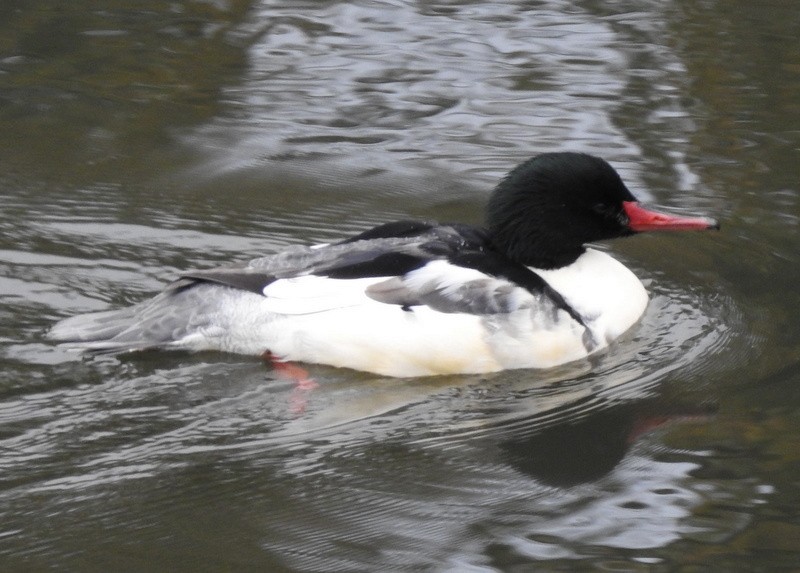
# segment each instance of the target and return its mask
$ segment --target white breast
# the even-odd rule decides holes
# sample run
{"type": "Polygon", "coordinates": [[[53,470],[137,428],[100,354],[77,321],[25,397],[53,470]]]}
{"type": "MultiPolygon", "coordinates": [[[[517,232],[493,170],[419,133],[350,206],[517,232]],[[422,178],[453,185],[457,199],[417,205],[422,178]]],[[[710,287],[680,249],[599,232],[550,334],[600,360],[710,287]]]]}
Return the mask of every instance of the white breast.
{"type": "Polygon", "coordinates": [[[588,249],[572,265],[556,270],[534,270],[565,298],[568,303],[582,316],[599,342],[604,346],[633,326],[643,313],[648,303],[648,295],[640,280],[624,265],[605,253],[592,249],[588,249]]]}

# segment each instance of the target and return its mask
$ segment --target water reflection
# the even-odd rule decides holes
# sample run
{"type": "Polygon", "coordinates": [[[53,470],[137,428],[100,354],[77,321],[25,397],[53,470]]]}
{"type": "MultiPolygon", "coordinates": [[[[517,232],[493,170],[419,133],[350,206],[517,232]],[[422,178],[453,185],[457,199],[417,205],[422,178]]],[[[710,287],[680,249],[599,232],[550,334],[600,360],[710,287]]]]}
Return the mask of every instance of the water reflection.
{"type": "MultiPolygon", "coordinates": [[[[493,557],[513,561],[521,555],[539,560],[580,559],[606,548],[649,549],[662,547],[683,536],[694,527],[687,520],[703,497],[687,485],[699,464],[682,461],[653,459],[652,445],[637,445],[636,439],[655,423],[707,415],[708,409],[690,404],[680,407],[653,400],[646,404],[614,406],[556,417],[543,429],[541,415],[494,424],[495,416],[485,416],[481,423],[492,427],[466,440],[421,440],[416,448],[394,431],[373,440],[381,430],[379,423],[370,429],[371,438],[341,441],[335,437],[330,447],[318,443],[309,450],[293,450],[283,512],[300,516],[300,530],[280,532],[269,545],[296,568],[317,570],[326,560],[345,561],[344,569],[361,570],[380,563],[389,567],[415,567],[446,563],[455,570],[488,565],[493,557]],[[349,544],[347,552],[336,549],[341,542],[349,544]],[[293,486],[304,487],[302,492],[293,491],[293,486]]],[[[406,433],[424,431],[413,415],[400,413],[406,433]]],[[[433,405],[417,405],[419,420],[430,421],[431,407],[442,407],[436,398],[433,405]]],[[[456,410],[452,415],[460,420],[466,412],[456,410]]],[[[458,407],[461,402],[450,400],[447,405],[458,407]]]]}
{"type": "Polygon", "coordinates": [[[514,435],[500,442],[499,446],[503,453],[502,459],[518,470],[547,485],[558,487],[571,487],[579,484],[598,480],[608,474],[618,465],[640,435],[671,421],[709,414],[712,410],[707,407],[687,405],[679,409],[672,405],[667,412],[663,405],[644,402],[605,409],[572,419],[566,417],[530,436],[525,436],[525,430],[515,425],[514,435]]]}
{"type": "MultiPolygon", "coordinates": [[[[230,551],[245,550],[254,542],[268,549],[258,562],[277,561],[302,570],[369,570],[378,567],[478,566],[496,551],[509,550],[538,559],[579,558],[604,547],[650,548],[663,546],[692,528],[683,521],[704,497],[688,488],[689,474],[699,463],[656,458],[665,454],[653,440],[637,445],[635,439],[654,416],[696,414],[694,406],[675,407],[658,399],[620,403],[621,388],[596,400],[572,401],[578,388],[567,380],[529,380],[527,394],[540,396],[540,410],[532,415],[514,408],[525,394],[515,377],[464,381],[423,380],[399,387],[396,380],[358,380],[319,369],[328,378],[301,417],[291,409],[290,385],[267,380],[260,364],[154,362],[143,356],[124,367],[109,365],[95,383],[6,399],[4,413],[16,430],[4,438],[3,472],[24,490],[10,496],[15,505],[34,497],[58,508],[49,525],[89,535],[92,521],[82,517],[86,510],[110,523],[104,534],[108,546],[88,541],[95,553],[102,554],[128,539],[131,527],[145,527],[153,537],[169,536],[173,526],[195,531],[191,523],[206,523],[209,506],[236,513],[250,524],[246,535],[231,522],[214,525],[214,540],[197,532],[204,545],[191,549],[213,561],[224,537],[230,551]],[[332,410],[351,416],[331,419],[332,410]],[[191,493],[171,500],[174,491],[191,493]],[[124,490],[128,502],[116,497],[124,490]]],[[[7,516],[7,528],[29,527],[27,511],[7,516]]],[[[177,549],[177,554],[189,565],[198,559],[177,549]]],[[[55,545],[69,543],[70,536],[61,536],[55,545]]]]}

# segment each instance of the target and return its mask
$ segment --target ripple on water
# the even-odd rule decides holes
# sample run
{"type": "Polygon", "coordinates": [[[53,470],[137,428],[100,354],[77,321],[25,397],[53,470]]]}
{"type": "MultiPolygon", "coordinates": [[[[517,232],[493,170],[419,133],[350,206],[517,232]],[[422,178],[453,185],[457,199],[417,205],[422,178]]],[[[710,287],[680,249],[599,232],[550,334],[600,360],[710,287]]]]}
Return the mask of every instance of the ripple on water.
{"type": "MultiPolygon", "coordinates": [[[[615,45],[619,37],[609,23],[577,9],[566,14],[562,2],[538,2],[535,11],[513,4],[455,5],[445,14],[420,6],[381,2],[373,4],[330,4],[307,10],[299,18],[296,9],[263,2],[255,7],[255,21],[270,23],[248,32],[254,35],[249,74],[243,83],[227,90],[234,112],[189,136],[192,142],[219,150],[228,169],[267,163],[288,155],[335,157],[338,165],[395,165],[404,161],[433,160],[454,174],[481,164],[480,178],[498,177],[509,168],[509,155],[521,159],[537,151],[562,149],[566,140],[573,149],[605,154],[612,148],[620,161],[638,156],[637,148],[611,120],[612,112],[624,92],[626,55],[615,45]]],[[[638,177],[622,164],[627,180],[638,177]]]]}

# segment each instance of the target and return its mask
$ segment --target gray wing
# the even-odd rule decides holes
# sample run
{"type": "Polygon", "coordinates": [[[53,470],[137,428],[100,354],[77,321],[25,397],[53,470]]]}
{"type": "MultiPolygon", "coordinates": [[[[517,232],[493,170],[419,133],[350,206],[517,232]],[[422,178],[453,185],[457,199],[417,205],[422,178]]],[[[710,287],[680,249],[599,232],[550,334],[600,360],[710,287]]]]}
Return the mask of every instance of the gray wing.
{"type": "Polygon", "coordinates": [[[426,306],[434,310],[446,313],[464,313],[486,315],[510,313],[525,308],[532,308],[537,305],[547,305],[549,301],[505,279],[486,275],[476,270],[457,267],[443,261],[438,261],[399,277],[393,277],[370,286],[366,290],[366,294],[374,300],[388,304],[398,305],[410,311],[414,306],[426,306]]]}

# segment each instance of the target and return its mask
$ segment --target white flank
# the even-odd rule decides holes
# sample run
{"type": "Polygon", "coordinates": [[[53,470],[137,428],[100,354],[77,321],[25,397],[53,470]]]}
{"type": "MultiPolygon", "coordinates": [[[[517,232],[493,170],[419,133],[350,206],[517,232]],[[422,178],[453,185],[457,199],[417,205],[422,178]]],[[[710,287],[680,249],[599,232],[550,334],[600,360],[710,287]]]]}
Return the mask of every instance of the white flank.
{"type": "MultiPolygon", "coordinates": [[[[225,326],[207,331],[205,342],[196,336],[182,342],[195,348],[214,347],[238,353],[258,354],[266,350],[288,360],[320,363],[400,377],[458,373],[476,373],[523,367],[544,368],[585,357],[589,353],[585,345],[585,329],[563,311],[554,312],[551,307],[531,303],[537,299],[521,289],[520,303],[513,312],[482,315],[453,312],[439,312],[425,306],[413,306],[409,309],[373,300],[364,293],[368,286],[391,277],[346,280],[312,276],[278,280],[264,289],[265,298],[244,292],[226,296],[219,313],[225,326]]],[[[583,317],[597,346],[590,351],[599,350],[634,324],[647,306],[647,293],[638,279],[623,265],[604,253],[589,249],[572,266],[554,271],[537,271],[583,317]]],[[[483,280],[491,290],[504,282],[474,270],[457,267],[438,261],[405,276],[404,285],[426,291],[435,288],[446,294],[449,289],[454,293],[465,282],[483,280]]]]}

